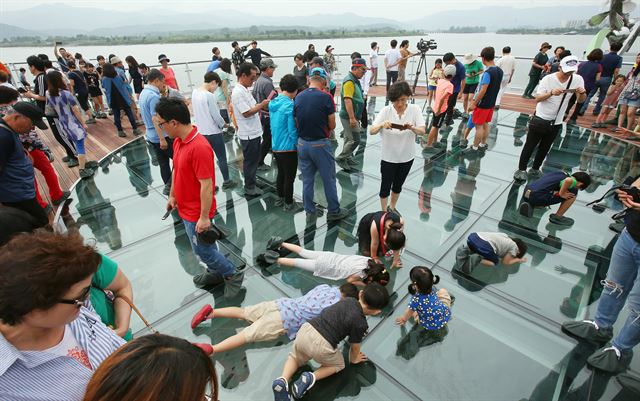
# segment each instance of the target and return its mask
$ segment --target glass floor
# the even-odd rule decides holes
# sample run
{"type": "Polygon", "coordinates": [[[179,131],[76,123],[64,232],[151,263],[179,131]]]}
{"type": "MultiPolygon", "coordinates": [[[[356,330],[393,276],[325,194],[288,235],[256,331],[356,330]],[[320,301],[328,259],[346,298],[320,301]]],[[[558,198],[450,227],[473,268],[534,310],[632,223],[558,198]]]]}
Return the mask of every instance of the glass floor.
{"type": "MultiPolygon", "coordinates": [[[[366,400],[639,400],[612,377],[594,373],[586,367],[586,359],[594,350],[560,333],[562,321],[593,316],[616,236],[608,227],[614,210],[621,208],[608,198],[609,209],[600,215],[585,205],[628,176],[640,174],[640,155],[637,147],[579,127],[565,127],[547,158],[542,170],[589,171],[594,181],[567,214],[576,220],[575,226],[564,230],[547,223],[551,209],[539,210],[528,220],[516,212],[524,186],[515,184],[511,178],[523,143],[528,115],[506,110],[496,111],[489,139],[489,149],[484,157],[469,160],[462,157],[458,144],[464,127],[459,121],[441,137],[447,148],[438,154],[423,153],[420,143],[416,143],[416,158],[397,206],[406,221],[407,245],[402,257],[404,267],[393,271],[388,289],[393,292],[391,304],[380,317],[369,317],[370,331],[362,346],[370,361],[348,367],[341,373],[318,383],[305,398],[309,400],[359,399],[366,400]],[[448,330],[437,338],[410,323],[400,328],[393,321],[406,308],[408,275],[412,265],[428,265],[442,278],[439,287],[447,288],[456,298],[448,330]],[[518,266],[479,267],[467,276],[452,272],[456,248],[471,231],[502,231],[522,238],[529,244],[528,262],[518,266]]],[[[276,266],[261,268],[254,261],[274,234],[312,249],[357,253],[356,229],[361,216],[378,208],[380,136],[367,136],[357,151],[358,172],[338,171],[337,178],[341,205],[352,213],[348,219],[328,225],[324,216],[307,226],[304,212],[290,215],[274,205],[276,168],[258,174],[265,196],[247,200],[241,188],[217,193],[218,211],[215,222],[233,232],[220,246],[233,259],[244,258],[248,263],[241,291],[209,293],[195,288],[191,278],[204,270],[192,251],[178,217],[161,220],[166,205],[158,166],[142,137],[105,157],[93,179],[79,181],[73,190],[72,200],[60,218],[69,227],[75,226],[103,252],[114,258],[133,284],[136,304],[144,315],[160,332],[199,342],[218,342],[242,329],[247,323],[224,318],[202,324],[193,332],[189,326],[190,318],[205,302],[219,306],[244,306],[281,297],[298,297],[323,281],[302,270],[276,266]]],[[[280,374],[291,344],[284,337],[276,342],[256,344],[214,356],[220,379],[222,400],[272,400],[271,381],[280,374]]],[[[226,143],[232,178],[241,183],[242,153],[234,138],[226,143]]],[[[135,314],[131,325],[138,336],[148,333],[135,314]]],[[[320,178],[316,179],[316,202],[326,206],[320,178]]],[[[384,105],[384,99],[370,99],[369,112],[371,116],[384,105]]],[[[640,374],[640,357],[634,357],[632,373],[640,374]]],[[[301,201],[302,183],[297,179],[294,193],[301,201]]],[[[618,325],[627,317],[624,311],[618,325]]]]}

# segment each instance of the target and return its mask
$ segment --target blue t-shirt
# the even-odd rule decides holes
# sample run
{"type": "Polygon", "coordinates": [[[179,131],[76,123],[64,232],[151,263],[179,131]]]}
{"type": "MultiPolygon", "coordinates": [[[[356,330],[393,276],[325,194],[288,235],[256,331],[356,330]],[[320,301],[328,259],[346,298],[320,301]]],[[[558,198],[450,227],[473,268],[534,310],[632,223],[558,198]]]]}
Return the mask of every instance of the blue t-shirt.
{"type": "Polygon", "coordinates": [[[456,60],[455,66],[456,68],[456,75],[451,79],[451,83],[452,83],[454,87],[453,91],[455,92],[453,93],[459,93],[461,88],[461,82],[466,79],[466,70],[463,64],[460,62],[456,60]]]}
{"type": "Polygon", "coordinates": [[[220,64],[220,60],[216,59],[212,61],[207,68],[206,72],[212,72],[219,68],[220,64]]]}
{"type": "Polygon", "coordinates": [[[34,171],[32,163],[28,158],[17,134],[7,127],[0,124],[0,202],[18,202],[33,199],[35,198],[34,171]]]}
{"type": "Polygon", "coordinates": [[[612,77],[613,73],[616,68],[621,68],[623,59],[615,52],[610,52],[605,55],[601,61],[602,67],[603,67],[601,77],[612,77]]]}
{"type": "Polygon", "coordinates": [[[584,87],[588,94],[595,86],[596,82],[596,75],[601,72],[603,68],[600,62],[594,61],[587,61],[580,64],[578,68],[578,75],[582,76],[584,83],[584,87]]]}
{"type": "Polygon", "coordinates": [[[478,91],[485,85],[489,85],[483,97],[476,107],[484,109],[490,109],[494,107],[496,102],[497,96],[500,90],[503,72],[498,66],[490,66],[483,73],[477,91],[478,91]]]}
{"type": "Polygon", "coordinates": [[[440,301],[434,288],[430,294],[426,295],[418,293],[412,296],[407,306],[413,311],[417,312],[419,320],[419,324],[428,330],[436,330],[441,328],[451,319],[451,312],[450,308],[440,301]]]}
{"type": "Polygon", "coordinates": [[[330,133],[328,122],[328,117],[336,111],[335,104],[332,97],[329,93],[313,88],[309,88],[297,95],[294,102],[294,115],[298,124],[299,137],[303,139],[312,141],[329,138],[330,133]]]}
{"type": "Polygon", "coordinates": [[[160,94],[158,88],[152,85],[145,86],[140,95],[139,102],[139,108],[146,130],[146,138],[149,142],[156,143],[160,142],[159,138],[152,121],[152,117],[156,115],[156,111],[155,110],[156,106],[160,100],[160,94]]]}
{"type": "Polygon", "coordinates": [[[325,284],[317,286],[301,297],[293,299],[289,298],[281,298],[276,301],[283,322],[283,326],[287,333],[288,339],[294,339],[301,326],[305,323],[319,316],[324,309],[336,303],[341,300],[341,294],[339,289],[325,284]]]}

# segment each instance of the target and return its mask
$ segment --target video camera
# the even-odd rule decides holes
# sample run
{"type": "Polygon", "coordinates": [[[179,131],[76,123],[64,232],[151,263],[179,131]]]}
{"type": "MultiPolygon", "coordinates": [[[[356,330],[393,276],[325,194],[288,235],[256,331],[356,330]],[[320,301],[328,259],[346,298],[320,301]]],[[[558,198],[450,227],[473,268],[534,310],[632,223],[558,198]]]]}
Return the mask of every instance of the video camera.
{"type": "Polygon", "coordinates": [[[422,37],[419,42],[416,44],[417,48],[420,52],[424,54],[425,53],[429,50],[433,50],[437,49],[437,44],[435,40],[433,39],[424,40],[422,37]]]}

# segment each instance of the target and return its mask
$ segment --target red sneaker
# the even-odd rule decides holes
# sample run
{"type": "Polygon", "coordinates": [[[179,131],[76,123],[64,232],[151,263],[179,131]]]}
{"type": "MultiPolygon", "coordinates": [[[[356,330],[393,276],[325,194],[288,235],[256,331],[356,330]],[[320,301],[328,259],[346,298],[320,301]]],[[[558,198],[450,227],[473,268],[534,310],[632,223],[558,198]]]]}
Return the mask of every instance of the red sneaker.
{"type": "Polygon", "coordinates": [[[211,344],[201,343],[191,343],[195,346],[201,349],[207,356],[211,356],[213,354],[214,350],[211,344]]]}
{"type": "Polygon", "coordinates": [[[208,319],[209,314],[214,310],[210,304],[206,304],[194,315],[191,321],[191,328],[194,329],[201,323],[208,319]]]}

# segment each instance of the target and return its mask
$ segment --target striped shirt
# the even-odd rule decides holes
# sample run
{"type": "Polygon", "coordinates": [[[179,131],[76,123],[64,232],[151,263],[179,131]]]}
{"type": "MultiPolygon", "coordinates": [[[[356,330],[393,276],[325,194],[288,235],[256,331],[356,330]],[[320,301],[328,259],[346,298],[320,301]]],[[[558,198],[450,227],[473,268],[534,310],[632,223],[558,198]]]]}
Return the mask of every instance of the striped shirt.
{"type": "Polygon", "coordinates": [[[41,351],[19,351],[0,334],[0,401],[55,401],[82,400],[88,383],[94,371],[108,356],[126,342],[104,325],[92,310],[82,307],[78,318],[69,324],[70,328],[78,343],[87,353],[92,370],[88,369],[76,359],[70,356],[60,356],[53,353],[41,351]]]}

